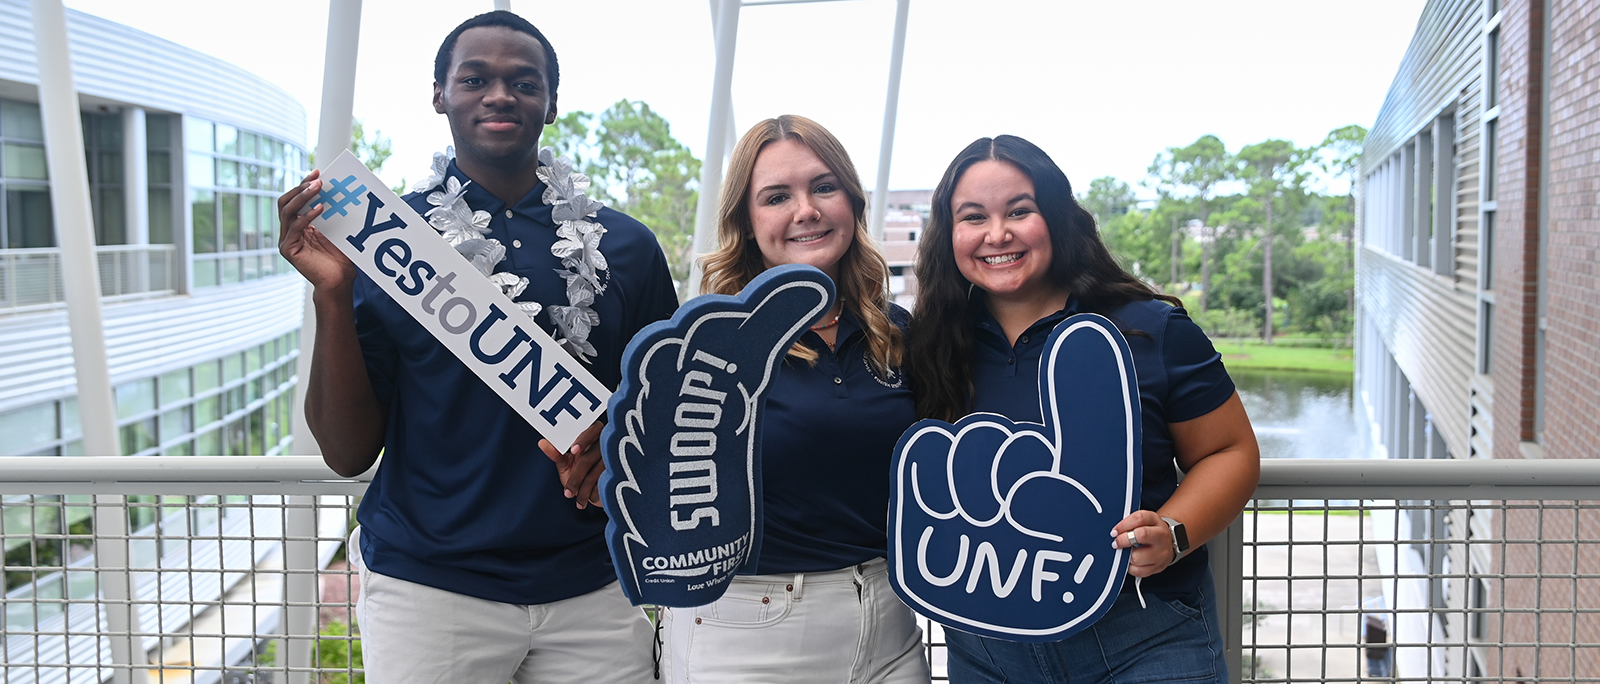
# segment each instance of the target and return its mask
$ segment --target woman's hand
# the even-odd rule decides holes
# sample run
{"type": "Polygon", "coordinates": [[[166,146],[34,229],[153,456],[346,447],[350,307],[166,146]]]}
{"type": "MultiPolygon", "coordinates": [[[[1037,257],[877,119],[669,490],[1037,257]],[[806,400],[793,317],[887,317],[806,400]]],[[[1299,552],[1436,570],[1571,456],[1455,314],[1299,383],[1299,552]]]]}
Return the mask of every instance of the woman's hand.
{"type": "Polygon", "coordinates": [[[1131,514],[1116,525],[1112,531],[1112,547],[1116,549],[1132,548],[1128,574],[1137,577],[1148,577],[1164,570],[1177,560],[1176,548],[1170,527],[1155,511],[1139,510],[1131,514]]]}

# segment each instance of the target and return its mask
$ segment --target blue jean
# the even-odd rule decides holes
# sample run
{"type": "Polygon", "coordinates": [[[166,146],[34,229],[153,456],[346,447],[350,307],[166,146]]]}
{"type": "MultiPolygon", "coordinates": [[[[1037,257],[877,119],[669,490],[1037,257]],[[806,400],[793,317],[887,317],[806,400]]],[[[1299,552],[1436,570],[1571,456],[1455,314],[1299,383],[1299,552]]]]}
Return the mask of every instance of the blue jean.
{"type": "Polygon", "coordinates": [[[1197,591],[1181,600],[1167,601],[1146,595],[1147,608],[1141,608],[1138,597],[1131,592],[1121,594],[1107,613],[1092,626],[1060,642],[1023,643],[978,636],[948,628],[944,631],[948,647],[951,684],[1060,683],[1133,684],[1152,682],[1172,682],[1225,684],[1228,680],[1213,585],[1208,572],[1197,591]]]}

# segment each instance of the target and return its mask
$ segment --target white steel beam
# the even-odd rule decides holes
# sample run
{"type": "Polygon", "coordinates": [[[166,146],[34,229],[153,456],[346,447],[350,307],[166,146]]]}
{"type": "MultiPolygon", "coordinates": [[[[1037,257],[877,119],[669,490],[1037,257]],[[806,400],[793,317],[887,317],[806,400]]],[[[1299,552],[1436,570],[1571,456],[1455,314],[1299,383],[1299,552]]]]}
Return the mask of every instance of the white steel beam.
{"type": "Polygon", "coordinates": [[[897,116],[898,103],[910,0],[897,0],[897,5],[892,48],[878,164],[878,170],[871,209],[870,230],[871,236],[881,244],[885,237],[884,221],[888,204],[887,199],[891,161],[897,116]]]}
{"type": "MultiPolygon", "coordinates": [[[[40,107],[45,139],[55,233],[61,253],[64,293],[67,304],[70,342],[73,352],[84,452],[91,456],[120,457],[115,408],[104,330],[80,105],[76,91],[62,0],[34,0],[31,4],[39,79],[40,107]]],[[[126,540],[126,518],[115,508],[116,516],[97,511],[94,528],[97,553],[95,565],[98,588],[104,597],[112,663],[112,681],[118,684],[143,683],[145,672],[133,668],[145,662],[145,655],[132,631],[126,540]]]]}
{"type": "MultiPolygon", "coordinates": [[[[362,0],[330,0],[316,158],[325,167],[350,146],[353,117],[353,101],[358,57],[362,0]]],[[[318,598],[316,527],[313,496],[293,496],[287,500],[292,507],[286,515],[287,533],[292,540],[284,543],[284,564],[290,572],[286,580],[287,617],[286,632],[291,635],[316,634],[317,612],[314,604],[318,598]]],[[[309,380],[316,325],[311,286],[305,288],[297,374],[298,379],[293,421],[293,452],[305,455],[317,455],[321,452],[304,419],[305,385],[309,380]]],[[[289,639],[286,645],[289,684],[308,684],[310,676],[310,668],[313,640],[304,638],[289,639]]]]}
{"type": "Polygon", "coordinates": [[[740,0],[718,0],[717,10],[713,17],[716,31],[716,57],[706,152],[702,167],[693,246],[694,263],[690,272],[688,290],[690,297],[700,294],[701,270],[698,259],[716,248],[716,226],[722,181],[724,160],[727,152],[729,117],[731,110],[731,89],[740,5],[740,0]]]}

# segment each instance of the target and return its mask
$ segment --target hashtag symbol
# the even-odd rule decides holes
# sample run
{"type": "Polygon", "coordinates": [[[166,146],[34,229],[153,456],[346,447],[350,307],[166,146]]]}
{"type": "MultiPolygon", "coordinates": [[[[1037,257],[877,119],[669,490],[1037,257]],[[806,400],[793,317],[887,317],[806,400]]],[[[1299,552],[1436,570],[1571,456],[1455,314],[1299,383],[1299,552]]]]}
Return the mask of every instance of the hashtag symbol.
{"type": "Polygon", "coordinates": [[[352,175],[340,180],[333,180],[329,182],[329,187],[321,191],[319,197],[319,202],[326,204],[329,208],[322,214],[322,219],[326,220],[331,218],[336,214],[343,216],[348,215],[345,207],[354,204],[359,206],[361,194],[366,192],[367,188],[364,184],[353,190],[349,190],[349,185],[356,181],[356,177],[352,175]]]}

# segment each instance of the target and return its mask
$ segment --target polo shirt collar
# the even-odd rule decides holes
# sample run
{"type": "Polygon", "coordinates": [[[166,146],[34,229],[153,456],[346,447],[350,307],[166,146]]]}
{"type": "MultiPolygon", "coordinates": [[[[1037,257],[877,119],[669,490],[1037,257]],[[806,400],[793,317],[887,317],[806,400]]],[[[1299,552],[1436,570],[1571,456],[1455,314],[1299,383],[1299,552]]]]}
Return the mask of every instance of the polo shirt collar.
{"type": "MultiPolygon", "coordinates": [[[[1079,312],[1080,303],[1075,295],[1070,295],[1062,309],[1047,315],[1029,326],[1023,333],[1030,338],[1045,339],[1038,333],[1042,331],[1045,335],[1064,319],[1079,312]]],[[[990,312],[986,302],[978,302],[976,306],[969,307],[975,325],[981,334],[990,334],[1001,341],[1005,346],[1009,347],[1002,327],[990,312]]]]}
{"type": "MultiPolygon", "coordinates": [[[[507,207],[503,201],[477,182],[473,182],[466,187],[465,197],[469,206],[475,211],[486,211],[493,217],[501,216],[507,207]]],[[[543,214],[547,216],[551,209],[543,203],[543,195],[546,185],[541,181],[518,202],[510,207],[514,213],[529,217],[537,217],[543,214]]],[[[447,168],[447,174],[455,177],[464,183],[472,179],[463,172],[452,158],[447,168]]]]}

